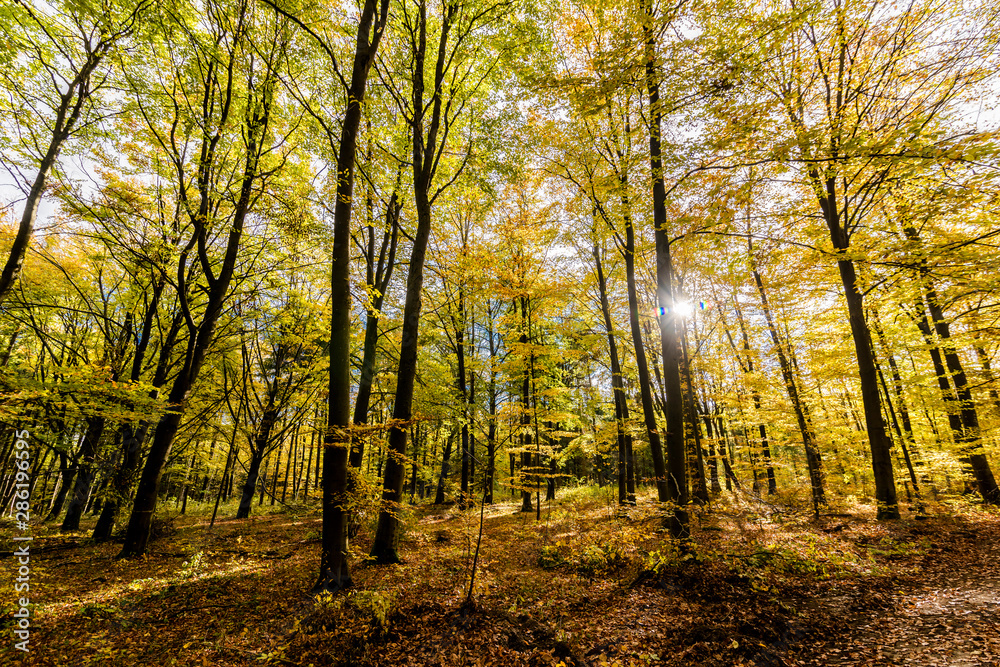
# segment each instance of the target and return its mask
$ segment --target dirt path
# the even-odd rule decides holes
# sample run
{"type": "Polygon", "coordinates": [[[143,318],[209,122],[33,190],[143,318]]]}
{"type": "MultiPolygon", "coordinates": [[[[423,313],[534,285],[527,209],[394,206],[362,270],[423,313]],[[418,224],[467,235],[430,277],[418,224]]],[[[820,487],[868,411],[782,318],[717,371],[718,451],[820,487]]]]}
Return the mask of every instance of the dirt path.
{"type": "Polygon", "coordinates": [[[972,532],[956,532],[949,535],[947,542],[933,543],[929,552],[915,563],[915,572],[900,578],[895,586],[884,594],[864,590],[819,601],[817,611],[827,613],[829,625],[802,629],[803,640],[797,653],[789,656],[788,665],[871,666],[905,665],[963,667],[1000,667],[1000,538],[993,524],[972,532]]]}

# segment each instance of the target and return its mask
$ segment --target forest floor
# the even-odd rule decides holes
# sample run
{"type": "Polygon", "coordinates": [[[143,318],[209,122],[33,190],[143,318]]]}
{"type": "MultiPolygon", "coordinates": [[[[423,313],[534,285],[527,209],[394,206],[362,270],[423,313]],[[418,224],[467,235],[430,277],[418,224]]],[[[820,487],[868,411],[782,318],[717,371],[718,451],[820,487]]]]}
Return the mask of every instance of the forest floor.
{"type": "Polygon", "coordinates": [[[930,508],[931,518],[877,523],[870,507],[853,506],[819,518],[776,502],[719,500],[693,517],[692,548],[682,554],[663,531],[661,510],[647,497],[622,513],[602,489],[561,490],[557,503],[543,503],[541,522],[509,502],[487,507],[472,607],[464,606],[479,526],[480,511],[421,505],[406,510],[401,567],[365,563],[372,518],[367,516],[353,545],[353,591],[316,602],[307,595],[318,573],[320,520],[316,510],[297,507],[244,520],[221,519],[210,532],[207,518],[195,513],[158,522],[165,534],[154,541],[146,560],[115,561],[120,544],[93,545],[83,533],[65,535],[36,528],[31,564],[32,630],[28,655],[12,649],[13,558],[4,551],[1,664],[74,666],[217,665],[456,665],[759,665],[943,665],[977,667],[1000,664],[1000,516],[956,501],[930,508]]]}

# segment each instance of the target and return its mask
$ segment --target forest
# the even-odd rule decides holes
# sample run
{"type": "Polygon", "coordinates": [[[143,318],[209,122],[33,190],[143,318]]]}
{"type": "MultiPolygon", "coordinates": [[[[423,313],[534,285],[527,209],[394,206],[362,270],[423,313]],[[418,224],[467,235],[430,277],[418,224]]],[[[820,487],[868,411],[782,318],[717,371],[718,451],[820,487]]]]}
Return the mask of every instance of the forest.
{"type": "Polygon", "coordinates": [[[1000,372],[1000,5],[978,0],[0,0],[0,403],[1,663],[33,665],[533,665],[615,667],[655,665],[1000,665],[1000,372]]]}

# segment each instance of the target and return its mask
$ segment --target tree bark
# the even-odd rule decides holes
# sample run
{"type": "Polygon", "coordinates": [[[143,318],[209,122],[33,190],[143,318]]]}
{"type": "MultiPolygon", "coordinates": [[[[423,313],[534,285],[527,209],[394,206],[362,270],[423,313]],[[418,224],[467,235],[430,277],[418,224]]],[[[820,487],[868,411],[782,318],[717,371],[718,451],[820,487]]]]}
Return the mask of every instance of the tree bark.
{"type": "Polygon", "coordinates": [[[60,467],[60,486],[51,505],[50,509],[44,521],[46,522],[54,520],[61,514],[63,505],[71,487],[76,472],[76,468],[70,465],[71,461],[68,455],[62,452],[58,452],[60,467]]]}
{"type": "Polygon", "coordinates": [[[445,503],[445,484],[450,471],[450,463],[455,435],[453,430],[448,436],[443,453],[442,463],[435,496],[434,504],[439,505],[445,503]]]}
{"type": "Polygon", "coordinates": [[[689,535],[687,467],[684,434],[683,398],[680,379],[679,348],[673,294],[670,240],[667,232],[666,199],[661,151],[662,109],[656,71],[656,40],[653,30],[653,9],[651,2],[643,8],[646,15],[643,27],[645,46],[645,80],[649,103],[648,112],[651,174],[653,195],[652,199],[656,265],[656,276],[665,396],[667,497],[674,506],[673,517],[667,522],[672,536],[677,539],[687,539],[689,535]]]}
{"type": "Polygon", "coordinates": [[[278,408],[270,404],[264,411],[250,450],[251,458],[246,478],[242,487],[240,502],[235,519],[243,519],[248,518],[252,509],[252,503],[259,478],[260,471],[271,437],[271,433],[278,414],[278,408]]]}
{"type": "Polygon", "coordinates": [[[438,133],[444,123],[447,130],[447,112],[443,110],[443,89],[446,70],[450,63],[447,58],[449,34],[459,13],[459,4],[449,4],[445,6],[436,62],[429,123],[425,131],[426,112],[424,70],[426,54],[427,5],[421,1],[417,21],[413,56],[412,105],[410,122],[414,197],[417,216],[417,228],[413,239],[404,303],[396,393],[393,408],[393,425],[390,429],[388,451],[379,516],[370,555],[379,563],[399,563],[400,559],[397,549],[399,526],[398,512],[405,473],[404,463],[409,422],[412,417],[412,404],[419,343],[418,339],[424,264],[432,219],[432,199],[430,191],[447,134],[439,138],[438,133]]]}
{"type": "Polygon", "coordinates": [[[100,441],[103,435],[106,419],[102,416],[93,416],[87,419],[87,428],[78,454],[77,473],[72,494],[66,515],[61,526],[61,531],[70,532],[79,530],[80,521],[89,498],[95,474],[94,463],[100,441]]]}
{"type": "Polygon", "coordinates": [[[808,406],[802,398],[794,368],[784,348],[770,308],[762,278],[753,259],[753,250],[751,245],[750,252],[754,280],[759,294],[769,333],[777,355],[787,393],[792,404],[803,441],[810,478],[814,511],[818,515],[820,505],[825,505],[825,497],[822,460],[813,430],[808,406]]]}
{"type": "Polygon", "coordinates": [[[838,207],[837,180],[833,174],[821,180],[819,172],[813,168],[809,173],[823,216],[828,228],[833,246],[840,256],[837,262],[848,310],[849,322],[855,347],[865,420],[870,447],[877,507],[877,519],[882,520],[894,520],[900,517],[893,474],[889,441],[884,423],[870,331],[865,316],[864,298],[859,288],[854,260],[849,257],[850,241],[848,233],[841,219],[841,212],[838,207]]]}
{"type": "Polygon", "coordinates": [[[629,311],[630,327],[636,361],[637,374],[645,428],[649,442],[654,471],[658,500],[663,503],[669,500],[666,470],[654,403],[645,346],[640,324],[638,298],[635,271],[635,239],[634,226],[630,208],[627,173],[623,170],[620,176],[620,183],[623,189],[622,202],[624,212],[625,244],[624,252],[629,311]]]}
{"type": "Polygon", "coordinates": [[[606,281],[603,271],[600,248],[595,244],[593,250],[601,308],[607,335],[612,376],[612,386],[617,433],[618,453],[618,504],[628,504],[627,463],[628,454],[627,427],[629,415],[617,345],[607,292],[606,281]]]}
{"type": "MultiPolygon", "coordinates": [[[[741,333],[743,346],[743,360],[736,351],[736,346],[728,330],[726,332],[733,350],[748,381],[752,401],[754,405],[755,415],[760,416],[762,404],[760,394],[754,381],[754,365],[747,327],[741,310],[738,303],[734,299],[734,305],[741,333]]],[[[771,457],[770,444],[766,426],[762,420],[758,422],[759,437],[761,444],[761,451],[765,465],[767,478],[768,494],[773,495],[776,491],[776,480],[771,457]]]]}
{"type": "Polygon", "coordinates": [[[707,503],[710,499],[706,480],[704,459],[701,441],[700,426],[698,418],[693,385],[691,361],[687,348],[686,335],[681,336],[685,379],[687,391],[686,396],[687,411],[692,432],[692,444],[694,451],[694,497],[702,503],[707,503]]]}

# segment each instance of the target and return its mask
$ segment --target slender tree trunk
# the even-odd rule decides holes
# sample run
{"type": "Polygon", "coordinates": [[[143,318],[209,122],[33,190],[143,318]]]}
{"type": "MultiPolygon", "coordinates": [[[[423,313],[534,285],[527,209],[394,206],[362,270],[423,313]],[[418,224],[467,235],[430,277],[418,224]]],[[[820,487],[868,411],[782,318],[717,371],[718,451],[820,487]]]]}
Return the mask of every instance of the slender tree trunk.
{"type": "Polygon", "coordinates": [[[997,389],[996,379],[991,366],[990,358],[982,344],[977,333],[974,348],[982,370],[983,377],[988,387],[989,395],[996,413],[1000,415],[1000,393],[997,389]]]}
{"type": "MultiPolygon", "coordinates": [[[[272,98],[263,94],[259,111],[247,116],[243,127],[246,144],[246,156],[240,183],[240,193],[235,206],[225,247],[224,258],[215,276],[206,276],[209,291],[200,325],[195,325],[190,312],[187,293],[183,287],[179,295],[186,314],[189,334],[188,345],[183,365],[176,377],[168,399],[171,409],[160,420],[155,431],[148,456],[140,478],[120,558],[141,556],[146,552],[162,472],[192,390],[214,336],[235,272],[245,219],[250,209],[253,191],[259,178],[259,165],[266,136],[272,98]]],[[[186,272],[187,255],[195,246],[203,266],[209,264],[205,249],[206,221],[210,206],[207,178],[214,165],[203,163],[198,177],[202,195],[194,226],[194,235],[178,263],[178,276],[182,280],[186,272]]],[[[274,75],[269,69],[263,82],[258,82],[266,91],[274,75]]]]}
{"type": "Polygon", "coordinates": [[[418,469],[418,462],[420,454],[421,443],[420,436],[420,424],[418,423],[413,429],[411,439],[413,442],[413,454],[411,468],[410,491],[410,504],[414,504],[417,486],[417,481],[419,476],[418,469]]]}
{"type": "Polygon", "coordinates": [[[76,467],[70,465],[72,460],[65,454],[59,451],[60,471],[60,483],[58,491],[47,515],[44,522],[52,521],[58,518],[62,511],[63,506],[74,479],[76,471],[76,467]]]}
{"type": "MultiPolygon", "coordinates": [[[[722,490],[719,477],[718,468],[718,454],[716,444],[716,440],[713,433],[712,422],[711,418],[707,410],[699,417],[704,421],[706,429],[706,436],[709,447],[709,466],[711,485],[711,492],[714,494],[720,494],[722,490]]],[[[696,410],[698,410],[697,403],[696,410]]]]}
{"type": "Polygon", "coordinates": [[[350,85],[337,153],[338,184],[334,209],[334,237],[331,279],[331,305],[330,369],[326,430],[323,437],[322,478],[323,532],[319,576],[312,592],[336,592],[352,585],[347,558],[347,531],[349,519],[347,510],[348,468],[350,443],[351,349],[350,323],[352,308],[350,277],[350,224],[352,207],[357,136],[368,79],[386,23],[389,0],[365,0],[359,22],[350,85]]]}
{"type": "Polygon", "coordinates": [[[371,554],[378,563],[399,563],[400,559],[397,550],[399,520],[398,515],[405,472],[404,461],[409,421],[412,417],[412,405],[417,363],[419,322],[422,304],[421,295],[423,280],[423,268],[431,225],[431,210],[426,185],[415,185],[418,223],[411,254],[404,305],[402,332],[396,392],[393,407],[393,425],[389,431],[388,454],[383,481],[383,489],[380,512],[371,554]]]}
{"type": "MultiPolygon", "coordinates": [[[[760,394],[754,381],[754,368],[752,350],[746,325],[743,315],[738,303],[734,299],[734,304],[742,337],[744,357],[740,364],[748,381],[752,400],[754,405],[755,415],[760,416],[762,403],[760,394]]],[[[762,421],[758,421],[758,429],[762,454],[766,468],[767,482],[769,495],[776,493],[776,480],[771,457],[770,444],[766,426],[762,421]]],[[[737,357],[736,346],[731,336],[729,336],[731,345],[737,357]]]]}
{"type": "Polygon", "coordinates": [[[524,367],[521,386],[521,414],[520,418],[521,430],[521,473],[518,479],[522,498],[521,512],[528,512],[533,511],[528,475],[532,474],[533,458],[530,449],[532,438],[530,430],[531,420],[531,370],[533,365],[530,354],[526,349],[529,342],[528,332],[529,300],[525,295],[517,299],[520,305],[521,323],[521,333],[519,337],[519,342],[524,355],[524,367]]]}
{"type": "Polygon", "coordinates": [[[652,199],[655,247],[657,292],[660,312],[659,318],[665,394],[667,499],[674,504],[673,517],[667,522],[673,538],[685,539],[689,537],[687,466],[684,433],[683,396],[680,379],[679,347],[676,329],[676,313],[674,305],[670,241],[667,230],[666,199],[661,152],[662,107],[656,71],[656,38],[653,31],[653,9],[651,2],[643,7],[646,17],[643,27],[645,43],[645,82],[647,87],[650,152],[650,167],[653,195],[652,199]]]}
{"type": "MultiPolygon", "coordinates": [[[[402,206],[399,200],[399,182],[397,173],[397,183],[387,207],[383,236],[377,259],[375,249],[375,231],[371,215],[371,196],[368,197],[369,215],[366,283],[373,296],[371,308],[367,313],[359,382],[353,417],[355,428],[369,423],[372,387],[375,375],[379,329],[378,324],[380,314],[396,263],[395,259],[399,232],[399,218],[402,206]]],[[[361,469],[367,437],[362,429],[358,429],[359,436],[353,437],[349,461],[350,470],[347,493],[350,498],[357,494],[357,476],[361,469]]],[[[354,516],[349,521],[349,536],[353,537],[359,528],[354,516]]],[[[371,144],[369,143],[368,163],[371,163],[371,144]]]]}
{"type": "Polygon", "coordinates": [[[4,352],[2,358],[0,358],[0,367],[7,367],[12,353],[16,343],[23,329],[21,325],[17,325],[11,334],[4,352]]]}
{"type": "Polygon", "coordinates": [[[707,503],[710,499],[706,480],[704,459],[701,441],[700,427],[698,419],[692,377],[691,359],[688,354],[686,335],[681,335],[685,379],[687,387],[686,403],[688,408],[689,423],[691,427],[694,453],[694,497],[702,503],[707,503]]]}
{"type": "Polygon", "coordinates": [[[191,475],[196,462],[196,455],[193,454],[185,472],[185,476],[180,498],[181,508],[180,512],[182,515],[186,514],[186,509],[191,482],[191,475]]]}
{"type": "Polygon", "coordinates": [[[1000,504],[1000,492],[982,446],[977,412],[960,358],[950,340],[950,329],[938,302],[936,293],[925,285],[925,294],[933,323],[933,331],[922,301],[917,302],[917,323],[927,343],[941,393],[947,410],[950,426],[956,441],[962,449],[963,459],[971,470],[984,501],[990,504],[1000,504]]]}
{"type": "MultiPolygon", "coordinates": [[[[471,493],[475,496],[476,465],[477,461],[476,450],[476,408],[475,385],[476,376],[474,371],[470,370],[469,391],[469,445],[470,467],[470,483],[471,493]]],[[[472,340],[470,330],[470,347],[475,350],[472,340]]],[[[472,324],[472,330],[475,330],[475,321],[472,324]]]]}
{"type": "Polygon", "coordinates": [[[884,422],[870,332],[865,316],[864,300],[858,284],[855,263],[848,255],[850,243],[848,234],[841,220],[841,212],[838,207],[837,182],[833,175],[821,181],[818,170],[813,169],[810,173],[824,218],[830,232],[832,245],[840,255],[837,263],[843,286],[855,348],[865,419],[870,447],[877,508],[877,519],[882,520],[894,520],[900,517],[896,496],[889,442],[884,422]]]}
{"type": "Polygon", "coordinates": [[[443,453],[441,469],[438,481],[434,503],[439,505],[445,503],[445,486],[450,470],[450,460],[452,455],[453,443],[455,436],[455,432],[451,431],[448,436],[443,453]]]}
{"type": "Polygon", "coordinates": [[[289,482],[293,477],[292,473],[297,468],[297,451],[298,427],[293,432],[285,468],[285,474],[282,487],[281,499],[280,503],[284,504],[286,500],[289,482]]]}
{"type": "Polygon", "coordinates": [[[240,408],[237,408],[237,414],[234,418],[232,434],[227,452],[227,456],[225,465],[217,493],[209,528],[214,527],[220,502],[226,492],[227,476],[232,475],[232,470],[236,455],[236,440],[239,427],[240,408]]]}
{"type": "Polygon", "coordinates": [[[900,446],[903,454],[906,467],[910,477],[910,481],[913,487],[913,492],[920,500],[920,493],[919,486],[913,463],[910,454],[909,446],[911,434],[904,434],[902,429],[883,372],[879,366],[878,371],[886,406],[891,418],[892,423],[899,440],[900,446]]]}
{"type": "MultiPolygon", "coordinates": [[[[892,381],[892,387],[900,420],[901,431],[900,435],[904,450],[905,459],[912,475],[913,462],[923,469],[924,482],[930,481],[926,473],[926,466],[919,454],[919,450],[914,436],[911,419],[904,392],[900,372],[896,361],[889,347],[888,342],[876,318],[873,317],[871,321],[875,332],[880,342],[890,369],[892,381]],[[910,452],[912,448],[916,460],[911,461],[910,452]]],[[[914,480],[914,489],[918,490],[918,486],[914,480]]],[[[884,376],[882,380],[884,386],[885,382],[884,376]]],[[[885,390],[888,396],[888,389],[885,390]]]]}
{"type": "Polygon", "coordinates": [[[49,175],[55,165],[62,146],[75,132],[85,106],[92,95],[91,76],[111,47],[115,38],[102,38],[94,47],[87,50],[79,69],[72,78],[67,80],[66,91],[58,90],[59,99],[52,122],[48,145],[43,153],[26,199],[19,226],[7,260],[0,275],[0,303],[12,288],[19,275],[49,175]]]}
{"type": "Polygon", "coordinates": [[[455,325],[457,365],[456,378],[456,387],[461,405],[461,473],[459,503],[460,509],[466,509],[472,501],[469,490],[470,474],[469,428],[468,417],[469,401],[466,380],[465,349],[465,309],[464,288],[459,285],[458,310],[459,308],[458,320],[455,325]]]}
{"type": "Polygon", "coordinates": [[[102,437],[106,421],[103,416],[94,416],[87,419],[87,428],[78,455],[78,469],[71,499],[61,528],[63,532],[77,531],[86,505],[90,496],[95,474],[94,463],[100,441],[102,437]]]}
{"type": "Polygon", "coordinates": [[[1000,505],[1000,491],[983,447],[977,408],[961,360],[951,339],[950,328],[935,290],[925,283],[925,294],[936,332],[941,343],[947,368],[958,398],[963,432],[962,445],[977,482],[979,492],[987,504],[1000,505]]]}
{"type": "Polygon", "coordinates": [[[613,322],[611,316],[605,277],[599,248],[596,244],[593,248],[601,307],[607,334],[612,375],[612,384],[617,432],[618,454],[618,504],[628,504],[628,437],[626,426],[629,419],[629,412],[623,384],[623,380],[613,322]]]}
{"type": "Polygon", "coordinates": [[[667,502],[669,498],[665,464],[653,398],[646,352],[639,317],[639,307],[635,271],[635,236],[629,201],[627,173],[623,171],[620,178],[623,189],[622,202],[625,213],[624,224],[626,237],[625,258],[626,281],[628,297],[630,328],[635,353],[637,373],[645,428],[650,445],[658,498],[659,502],[667,502]]]}
{"type": "Polygon", "coordinates": [[[309,498],[309,485],[311,474],[313,457],[315,448],[315,437],[316,433],[315,428],[310,428],[309,446],[307,456],[304,465],[304,475],[302,491],[303,502],[308,504],[309,498]]]}
{"type": "MultiPolygon", "coordinates": [[[[812,426],[809,410],[800,393],[794,369],[786,354],[768,302],[766,292],[761,276],[754,262],[752,270],[770,335],[778,358],[786,390],[793,408],[803,440],[811,485],[814,511],[818,515],[820,505],[825,505],[825,495],[821,456],[812,426]]],[[[751,260],[753,257],[752,246],[750,250],[751,260]]]]}
{"type": "Polygon", "coordinates": [[[242,487],[241,498],[235,519],[244,519],[249,517],[252,507],[253,497],[257,488],[261,468],[270,439],[273,428],[278,415],[278,409],[271,401],[263,413],[250,450],[251,456],[246,478],[242,487]]]}
{"type": "Polygon", "coordinates": [[[497,423],[497,398],[496,375],[493,369],[496,357],[493,332],[489,330],[490,346],[491,379],[490,384],[490,411],[487,428],[487,466],[484,478],[484,503],[492,505],[494,501],[494,493],[496,464],[495,459],[496,455],[497,423]]]}
{"type": "MultiPolygon", "coordinates": [[[[119,429],[119,437],[122,448],[121,462],[115,473],[110,496],[105,502],[93,533],[94,542],[106,541],[110,539],[121,506],[130,496],[141,461],[141,447],[146,438],[150,424],[148,420],[144,420],[137,425],[127,422],[119,429]]],[[[135,383],[140,379],[159,303],[165,283],[165,276],[161,273],[154,278],[152,294],[144,316],[132,362],[130,378],[135,383]]],[[[150,393],[150,398],[155,398],[166,380],[171,358],[183,320],[181,312],[176,312],[161,344],[159,356],[151,383],[153,388],[150,393]]]]}
{"type": "MultiPolygon", "coordinates": [[[[269,505],[273,507],[276,501],[277,489],[277,482],[279,477],[281,462],[281,457],[284,446],[283,439],[278,445],[274,453],[275,463],[274,470],[270,480],[271,482],[270,500],[269,505]]],[[[266,488],[266,484],[262,486],[262,491],[266,488]]]]}
{"type": "Polygon", "coordinates": [[[459,15],[459,5],[444,5],[431,102],[425,102],[425,61],[427,53],[427,5],[421,2],[418,10],[416,38],[413,43],[412,114],[410,120],[414,200],[417,217],[417,228],[413,238],[404,303],[396,394],[393,406],[393,424],[389,436],[389,455],[386,466],[380,511],[371,553],[377,563],[398,563],[400,559],[397,550],[399,523],[397,513],[402,494],[405,469],[402,460],[406,452],[407,425],[412,416],[412,402],[417,363],[418,341],[424,263],[432,218],[432,199],[430,192],[438,164],[437,157],[447,137],[447,132],[439,137],[442,122],[448,124],[447,111],[443,107],[443,90],[447,67],[452,63],[447,57],[450,31],[459,15]]]}
{"type": "MultiPolygon", "coordinates": [[[[421,462],[421,469],[425,471],[427,470],[428,443],[429,438],[427,433],[423,432],[423,442],[421,462]]],[[[422,501],[427,494],[426,492],[427,482],[426,477],[422,474],[419,480],[419,496],[422,501]]],[[[436,452],[436,445],[435,450],[431,457],[432,461],[436,452]]]]}
{"type": "Polygon", "coordinates": [[[734,486],[737,489],[743,489],[732,468],[731,461],[732,456],[730,450],[729,443],[729,439],[723,416],[720,410],[716,415],[717,425],[717,429],[720,439],[720,445],[719,449],[723,463],[727,490],[731,491],[734,486]]]}

